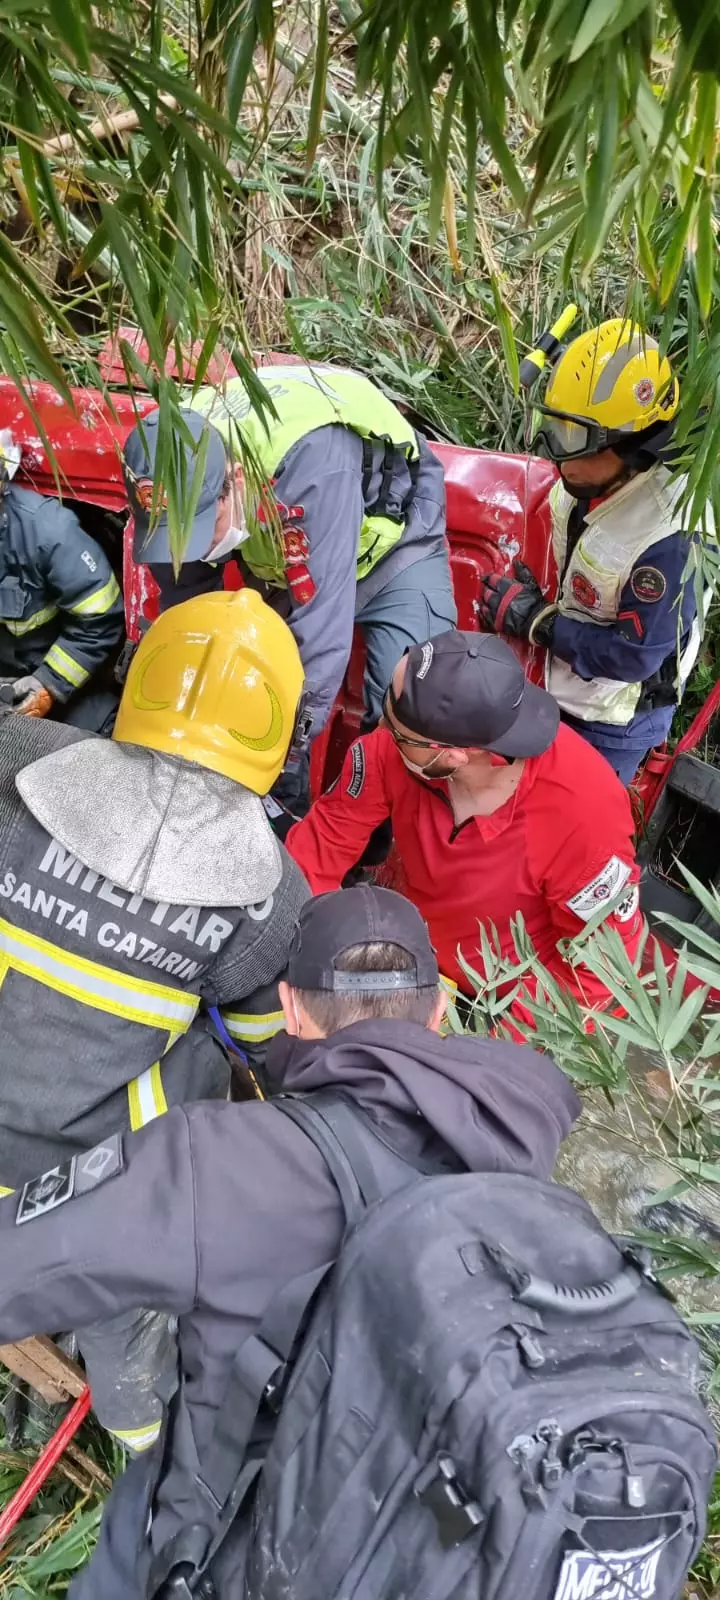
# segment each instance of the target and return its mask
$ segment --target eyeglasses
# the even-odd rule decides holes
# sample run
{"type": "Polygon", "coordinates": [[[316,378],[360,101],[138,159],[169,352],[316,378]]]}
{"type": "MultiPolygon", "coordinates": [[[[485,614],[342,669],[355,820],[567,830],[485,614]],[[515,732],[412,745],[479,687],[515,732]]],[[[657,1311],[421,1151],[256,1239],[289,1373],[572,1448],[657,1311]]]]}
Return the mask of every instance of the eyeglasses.
{"type": "Polygon", "coordinates": [[[451,747],[444,744],[427,740],[417,739],[400,732],[393,724],[388,717],[388,703],[394,711],[394,695],[391,686],[386,692],[382,706],[383,721],[396,745],[406,745],[421,749],[440,751],[451,747]]]}

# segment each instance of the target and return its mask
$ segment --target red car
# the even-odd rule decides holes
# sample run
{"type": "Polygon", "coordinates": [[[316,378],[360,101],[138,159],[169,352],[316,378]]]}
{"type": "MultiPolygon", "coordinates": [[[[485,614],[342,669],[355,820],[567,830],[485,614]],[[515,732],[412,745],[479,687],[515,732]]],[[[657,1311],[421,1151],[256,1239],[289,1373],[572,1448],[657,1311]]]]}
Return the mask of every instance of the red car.
{"type": "MultiPolygon", "coordinates": [[[[481,576],[489,570],[506,573],[519,554],[550,592],[556,581],[551,545],[547,495],[556,470],[544,460],[435,443],[446,470],[448,530],[460,627],[476,629],[481,576]]],[[[74,390],[72,410],[47,383],[31,385],[32,405],[52,445],[63,495],[87,529],[103,545],[123,585],[128,636],[137,639],[140,621],[156,614],[156,590],[150,573],[132,559],[132,533],[120,461],[121,446],[137,418],[155,407],[150,395],[114,391],[111,403],[99,390],[74,390]]],[[[720,814],[720,770],[696,754],[715,725],[720,744],[720,688],[717,684],[675,751],[653,751],[635,783],[645,865],[643,896],[647,912],[671,912],[687,921],[702,921],[703,911],[676,868],[678,856],[707,884],[720,879],[717,818],[720,814]]],[[[358,637],[343,687],[328,726],[313,748],[313,783],[316,793],[336,777],[347,745],[357,735],[362,713],[362,644],[358,637]]],[[[10,379],[0,379],[0,429],[8,428],[23,450],[19,479],[44,494],[57,494],[59,488],[28,402],[10,379]]],[[[531,678],[541,681],[542,649],[517,644],[531,678]]],[[[125,369],[110,349],[103,373],[109,385],[125,385],[125,369]]],[[[226,569],[226,586],[235,587],[243,580],[232,562],[226,569]]],[[[232,365],[226,361],[221,375],[234,375],[232,365]]]]}

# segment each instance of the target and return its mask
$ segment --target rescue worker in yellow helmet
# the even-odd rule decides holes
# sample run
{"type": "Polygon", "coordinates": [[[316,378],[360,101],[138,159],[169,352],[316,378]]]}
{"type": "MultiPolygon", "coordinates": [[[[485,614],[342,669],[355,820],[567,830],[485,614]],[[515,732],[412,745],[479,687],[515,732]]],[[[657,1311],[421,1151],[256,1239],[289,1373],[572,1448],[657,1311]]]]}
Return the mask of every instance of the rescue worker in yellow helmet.
{"type": "Polygon", "coordinates": [[[559,586],[557,600],[549,603],[531,570],[516,561],[514,578],[489,576],[484,583],[480,617],[487,627],[547,646],[546,685],[558,701],[564,719],[604,754],[623,782],[629,783],[648,750],[664,740],[699,646],[693,576],[694,545],[686,533],[685,513],[680,504],[685,481],[672,477],[666,460],[679,403],[678,383],[655,341],[631,323],[616,318],[575,339],[559,357],[540,405],[533,447],[558,464],[560,476],[550,495],[553,546],[559,586]]]}
{"type": "MultiPolygon", "coordinates": [[[[231,1038],[258,1067],[267,1040],[283,1026],[275,981],[283,974],[299,911],[308,894],[305,879],[272,833],[261,799],[280,772],[297,724],[304,680],[299,654],[288,628],[253,591],[193,599],[161,617],[145,636],[132,660],[112,740],[10,714],[0,719],[0,1184],[4,1193],[45,1172],[28,1201],[27,1216],[49,1210],[69,1188],[82,1192],[84,1152],[101,1144],[111,1164],[118,1134],[144,1125],[175,1104],[228,1096],[229,1059],[217,1036],[231,1038]]],[[[99,1419],[133,1447],[151,1444],[159,1426],[162,1386],[174,1360],[166,1320],[140,1313],[83,1333],[81,1341],[99,1419]]]]}

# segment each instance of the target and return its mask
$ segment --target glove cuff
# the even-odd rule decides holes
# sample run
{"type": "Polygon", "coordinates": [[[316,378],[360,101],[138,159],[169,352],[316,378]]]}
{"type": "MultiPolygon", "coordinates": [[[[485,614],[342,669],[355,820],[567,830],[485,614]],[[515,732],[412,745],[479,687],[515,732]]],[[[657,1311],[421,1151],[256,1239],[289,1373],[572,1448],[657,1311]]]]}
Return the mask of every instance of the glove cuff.
{"type": "Polygon", "coordinates": [[[554,604],[549,604],[540,609],[533,618],[528,631],[528,641],[532,644],[539,644],[550,647],[552,641],[555,620],[558,612],[558,606],[554,604]]]}

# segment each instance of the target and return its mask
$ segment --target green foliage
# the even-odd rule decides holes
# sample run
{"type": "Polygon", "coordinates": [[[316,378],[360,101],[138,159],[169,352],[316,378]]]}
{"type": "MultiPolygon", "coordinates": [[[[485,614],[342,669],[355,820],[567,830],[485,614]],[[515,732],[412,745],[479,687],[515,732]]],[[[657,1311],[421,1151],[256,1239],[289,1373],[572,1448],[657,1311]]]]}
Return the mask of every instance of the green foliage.
{"type": "MultiPolygon", "coordinates": [[[[107,0],[13,0],[0,15],[0,368],[14,377],[44,376],[66,395],[68,379],[97,384],[99,345],[127,321],[142,327],[149,357],[119,345],[128,380],[141,375],[165,413],[160,467],[169,491],[173,547],[180,552],[191,510],[183,491],[176,384],[164,376],[165,354],[201,342],[198,383],[221,340],[254,391],[248,347],[277,346],[362,366],[450,438],[499,449],[521,446],[525,408],[517,398],[517,355],[572,297],[586,323],[626,309],[662,338],[684,383],[679,438],[698,520],[707,495],[716,498],[720,443],[720,303],[717,263],[719,33],[715,0],[516,0],[421,5],[418,0],[314,0],[311,6],[272,7],[270,0],[151,0],[143,7],[107,0]]],[[[708,986],[720,986],[720,950],[711,935],[685,929],[678,973],[670,983],[658,963],[640,979],[612,935],[591,929],[566,954],[603,975],[622,1010],[586,1032],[586,1013],[544,971],[518,918],[515,961],[502,960],[491,930],[483,935],[485,971],[469,1021],[480,1033],[503,1027],[525,978],[536,986],[524,1031],[535,1046],[552,1051],[584,1093],[623,1103],[635,1088],[637,1052],[659,1064],[671,1088],[660,1109],[651,1103],[657,1147],[673,1167],[672,1196],[685,1198],[720,1175],[716,1073],[720,1024],[707,1005],[708,986]],[[692,972],[703,986],[684,998],[683,978],[692,972]]],[[[18,1534],[0,1579],[1,1600],[61,1594],[95,1538],[99,1508],[56,1475],[18,1534]]],[[[718,1270],[712,1247],[653,1234],[660,1271],[704,1282],[718,1270]]],[[[713,1594],[720,1583],[720,1499],[695,1580],[713,1594]]],[[[698,694],[717,676],[716,631],[712,628],[696,681],[698,694]]],[[[0,1453],[0,1504],[20,1474],[0,1453]]],[[[699,1331],[711,1332],[709,1311],[691,1306],[699,1331]]]]}
{"type": "MultiPolygon", "coordinates": [[[[88,1559],[94,1547],[102,1513],[104,1490],[87,1479],[87,1471],[68,1456],[52,1474],[0,1554],[0,1600],[47,1600],[65,1594],[68,1583],[88,1559]]],[[[0,1508],[8,1502],[36,1457],[39,1445],[47,1439],[60,1418],[61,1409],[49,1407],[35,1396],[27,1428],[28,1443],[21,1448],[10,1448],[2,1436],[2,1417],[0,1413],[0,1508]]],[[[92,1463],[106,1476],[115,1476],[122,1468],[121,1451],[92,1419],[80,1431],[78,1442],[92,1463]]],[[[0,1403],[4,1403],[16,1380],[0,1366],[0,1403]]]]}
{"type": "MultiPolygon", "coordinates": [[[[348,222],[355,233],[358,305],[368,312],[369,280],[387,274],[368,315],[380,335],[383,371],[430,402],[430,414],[454,435],[468,439],[472,398],[479,400],[475,438],[495,445],[519,438],[518,351],[570,291],[586,308],[627,309],[659,332],[687,373],[681,443],[688,453],[695,516],[716,491],[720,430],[720,310],[717,291],[717,77],[720,43],[714,0],[653,4],[648,0],[476,0],[427,8],[412,0],[350,0],[274,8],[265,0],[150,1],[150,5],[17,0],[0,16],[1,199],[8,216],[17,205],[27,241],[0,237],[0,364],[15,377],[27,370],[63,386],[69,357],[95,378],[87,315],[116,330],[126,320],[141,325],[151,354],[145,378],[175,424],[178,391],[161,377],[166,352],[192,340],[229,342],[242,373],[249,377],[245,311],[262,338],[286,338],[282,300],[289,287],[298,331],[312,330],[311,350],[334,343],[328,332],[339,276],[356,299],[348,266],[348,222]],[[345,265],[322,267],[320,293],[292,287],[298,259],[284,238],[290,193],[317,246],[325,223],[345,265]],[[60,250],[68,269],[61,292],[44,268],[60,250]],[[603,284],[613,260],[623,262],[618,283],[603,284]],[[699,440],[689,436],[702,408],[707,416],[699,440]]],[[[179,552],[187,519],[177,494],[170,509],[173,546],[179,552]]],[[[357,350],[357,330],[347,318],[339,342],[357,350]]],[[[169,443],[160,464],[174,477],[169,443]]]]}

